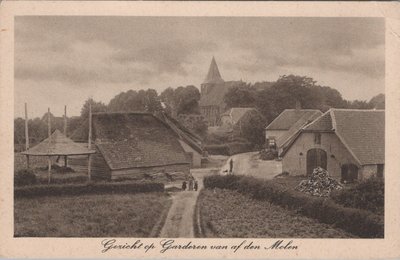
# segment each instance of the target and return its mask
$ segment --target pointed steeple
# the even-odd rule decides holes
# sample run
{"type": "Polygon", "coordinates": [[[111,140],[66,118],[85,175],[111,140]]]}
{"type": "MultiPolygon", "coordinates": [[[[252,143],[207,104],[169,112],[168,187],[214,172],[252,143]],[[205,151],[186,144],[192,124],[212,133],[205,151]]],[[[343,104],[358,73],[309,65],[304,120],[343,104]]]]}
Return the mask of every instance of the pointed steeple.
{"type": "Polygon", "coordinates": [[[214,57],[213,57],[211,62],[209,70],[207,76],[204,81],[203,84],[210,83],[220,83],[224,82],[224,81],[221,76],[217,65],[214,57]]]}

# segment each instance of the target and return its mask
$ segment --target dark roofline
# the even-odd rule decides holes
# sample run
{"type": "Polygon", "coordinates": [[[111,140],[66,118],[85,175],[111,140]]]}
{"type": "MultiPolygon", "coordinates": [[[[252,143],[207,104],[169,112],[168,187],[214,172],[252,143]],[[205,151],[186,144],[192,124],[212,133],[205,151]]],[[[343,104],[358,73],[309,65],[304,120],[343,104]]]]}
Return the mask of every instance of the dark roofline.
{"type": "Polygon", "coordinates": [[[320,110],[316,109],[284,109],[272,122],[267,125],[269,126],[266,126],[265,130],[287,130],[289,129],[285,129],[279,128],[281,129],[273,128],[269,128],[275,121],[279,120],[279,119],[285,111],[310,111],[321,112],[320,110]]]}
{"type": "Polygon", "coordinates": [[[119,112],[100,112],[92,113],[92,115],[107,115],[128,114],[149,115],[153,115],[152,113],[145,111],[128,111],[130,112],[125,111],[121,111],[119,112]]]}
{"type": "Polygon", "coordinates": [[[143,166],[129,167],[115,168],[111,168],[110,165],[109,166],[107,162],[107,164],[110,169],[111,171],[120,170],[132,169],[141,168],[150,168],[166,166],[177,165],[182,165],[191,164],[191,162],[187,161],[189,162],[182,163],[184,162],[178,163],[162,164],[157,164],[149,166],[143,166]]]}

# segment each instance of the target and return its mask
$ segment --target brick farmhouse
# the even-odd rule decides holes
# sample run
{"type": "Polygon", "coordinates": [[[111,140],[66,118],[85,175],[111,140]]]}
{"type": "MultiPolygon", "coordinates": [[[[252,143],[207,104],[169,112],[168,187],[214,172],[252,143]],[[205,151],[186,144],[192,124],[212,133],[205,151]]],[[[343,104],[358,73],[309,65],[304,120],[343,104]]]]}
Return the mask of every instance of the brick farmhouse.
{"type": "Polygon", "coordinates": [[[331,176],[344,182],[351,182],[357,180],[361,180],[373,176],[380,177],[384,177],[385,137],[385,114],[384,110],[364,110],[342,109],[331,109],[311,123],[302,128],[290,141],[286,148],[281,154],[283,171],[289,172],[292,175],[309,175],[315,167],[320,166],[328,170],[331,176]]]}

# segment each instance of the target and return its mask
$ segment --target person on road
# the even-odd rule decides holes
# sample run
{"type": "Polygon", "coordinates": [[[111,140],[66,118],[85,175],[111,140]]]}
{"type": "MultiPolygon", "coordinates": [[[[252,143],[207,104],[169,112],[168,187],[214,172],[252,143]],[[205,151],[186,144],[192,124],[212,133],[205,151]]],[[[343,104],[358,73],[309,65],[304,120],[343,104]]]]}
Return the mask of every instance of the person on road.
{"type": "Polygon", "coordinates": [[[193,181],[191,178],[189,181],[188,190],[191,191],[193,190],[193,181]]]}
{"type": "Polygon", "coordinates": [[[185,191],[186,189],[186,185],[187,187],[186,181],[183,181],[182,186],[182,190],[185,191]]]}
{"type": "Polygon", "coordinates": [[[232,174],[233,174],[233,159],[231,159],[229,163],[229,173],[232,174]]]}
{"type": "Polygon", "coordinates": [[[194,190],[197,191],[198,189],[198,183],[196,179],[194,182],[194,190]]]}

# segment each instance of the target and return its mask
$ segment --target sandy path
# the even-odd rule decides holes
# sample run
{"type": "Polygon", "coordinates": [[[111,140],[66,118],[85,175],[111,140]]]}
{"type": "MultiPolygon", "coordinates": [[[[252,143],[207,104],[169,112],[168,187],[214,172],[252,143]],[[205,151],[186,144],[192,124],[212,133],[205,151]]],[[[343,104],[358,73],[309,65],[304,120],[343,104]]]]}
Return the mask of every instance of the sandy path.
{"type": "Polygon", "coordinates": [[[205,169],[197,169],[191,170],[192,174],[198,182],[199,187],[197,191],[189,191],[175,192],[172,196],[173,201],[171,207],[169,211],[164,225],[161,231],[160,236],[161,237],[178,238],[176,237],[185,238],[194,238],[194,233],[193,216],[195,211],[195,207],[197,199],[199,192],[203,187],[203,177],[211,173],[214,169],[207,168],[205,169]]]}
{"type": "Polygon", "coordinates": [[[258,152],[251,152],[247,153],[243,153],[231,156],[227,161],[227,162],[221,169],[220,174],[226,174],[229,170],[229,161],[233,158],[233,173],[237,175],[247,175],[259,178],[266,179],[272,179],[276,175],[282,173],[282,165],[280,161],[273,160],[269,161],[260,160],[258,157],[258,152]]]}

